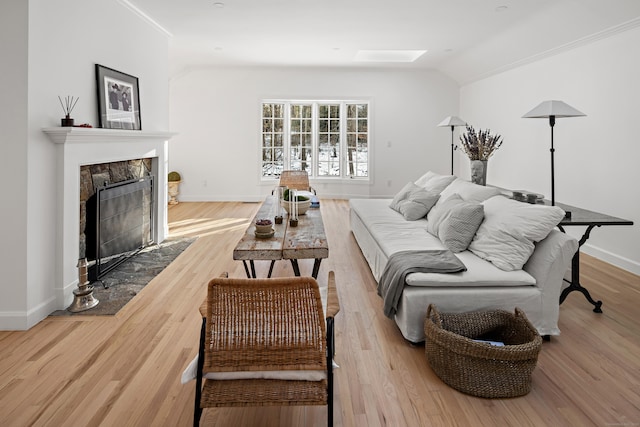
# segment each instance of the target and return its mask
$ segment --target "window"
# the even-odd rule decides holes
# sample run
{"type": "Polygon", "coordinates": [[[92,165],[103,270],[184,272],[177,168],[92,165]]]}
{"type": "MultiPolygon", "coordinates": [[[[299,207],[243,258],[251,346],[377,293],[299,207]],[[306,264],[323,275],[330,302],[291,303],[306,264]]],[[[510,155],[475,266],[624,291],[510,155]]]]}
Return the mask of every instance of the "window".
{"type": "Polygon", "coordinates": [[[283,129],[284,111],[284,105],[280,104],[271,103],[269,104],[263,104],[262,113],[262,171],[263,176],[279,176],[283,169],[284,159],[284,133],[283,129]]]}
{"type": "Polygon", "coordinates": [[[262,178],[277,178],[283,170],[305,170],[313,178],[368,178],[369,158],[369,101],[301,101],[283,100],[262,102],[261,162],[262,178]]]}

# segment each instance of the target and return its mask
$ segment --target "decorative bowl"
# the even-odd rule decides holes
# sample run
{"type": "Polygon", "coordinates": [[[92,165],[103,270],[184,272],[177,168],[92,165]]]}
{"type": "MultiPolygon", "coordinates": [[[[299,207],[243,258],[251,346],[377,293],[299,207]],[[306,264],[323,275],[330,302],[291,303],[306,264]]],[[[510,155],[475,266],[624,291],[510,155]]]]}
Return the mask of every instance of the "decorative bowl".
{"type": "MultiPolygon", "coordinates": [[[[311,200],[304,200],[306,201],[301,201],[295,202],[297,206],[298,214],[299,215],[304,215],[309,208],[311,204],[311,200]]],[[[291,202],[285,200],[281,200],[281,204],[287,213],[290,213],[291,203],[291,202]]]]}

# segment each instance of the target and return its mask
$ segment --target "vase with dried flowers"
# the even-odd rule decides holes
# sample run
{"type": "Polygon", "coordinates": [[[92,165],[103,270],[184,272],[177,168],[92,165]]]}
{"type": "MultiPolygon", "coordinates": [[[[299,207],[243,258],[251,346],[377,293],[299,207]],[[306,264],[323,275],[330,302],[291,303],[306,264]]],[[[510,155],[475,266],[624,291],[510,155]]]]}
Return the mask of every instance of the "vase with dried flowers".
{"type": "Polygon", "coordinates": [[[66,96],[64,103],[62,99],[58,95],[58,98],[65,114],[65,118],[61,118],[61,127],[72,127],[74,124],[74,119],[70,117],[70,115],[77,102],[79,99],[72,96],[66,96]]]}
{"type": "Polygon", "coordinates": [[[467,125],[465,133],[460,136],[461,148],[469,158],[471,162],[471,181],[480,185],[486,185],[487,166],[488,160],[503,143],[502,136],[495,134],[491,134],[490,129],[484,130],[480,129],[477,131],[471,126],[467,125]]]}

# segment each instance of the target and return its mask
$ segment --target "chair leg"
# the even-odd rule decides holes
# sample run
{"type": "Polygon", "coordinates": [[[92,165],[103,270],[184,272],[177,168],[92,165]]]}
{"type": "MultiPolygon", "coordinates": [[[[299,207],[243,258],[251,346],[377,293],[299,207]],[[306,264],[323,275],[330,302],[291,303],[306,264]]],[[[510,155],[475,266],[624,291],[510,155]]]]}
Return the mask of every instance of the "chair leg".
{"type": "Polygon", "coordinates": [[[334,340],[334,318],[329,316],[326,320],[327,324],[327,331],[326,329],[327,337],[327,392],[327,423],[328,427],[333,427],[333,356],[335,355],[334,340]]]}
{"type": "Polygon", "coordinates": [[[201,404],[202,387],[202,383],[204,359],[204,350],[206,330],[206,318],[203,317],[202,322],[199,347],[198,358],[196,385],[194,407],[194,419],[193,423],[194,427],[199,426],[202,412],[201,404]]]}

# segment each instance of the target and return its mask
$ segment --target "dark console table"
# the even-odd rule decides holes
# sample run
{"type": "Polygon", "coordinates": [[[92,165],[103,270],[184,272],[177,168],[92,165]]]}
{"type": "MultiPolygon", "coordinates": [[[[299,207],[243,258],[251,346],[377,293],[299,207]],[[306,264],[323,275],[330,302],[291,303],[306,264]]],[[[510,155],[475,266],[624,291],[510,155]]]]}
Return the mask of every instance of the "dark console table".
{"type": "MultiPolygon", "coordinates": [[[[573,226],[583,226],[587,228],[579,241],[579,247],[580,247],[587,241],[593,228],[597,227],[615,225],[633,225],[632,221],[627,220],[592,211],[587,210],[560,203],[555,204],[571,214],[565,218],[558,225],[559,229],[564,232],[564,227],[573,226]]],[[[590,303],[594,305],[594,312],[598,313],[602,313],[602,301],[595,301],[591,296],[588,290],[580,284],[580,265],[579,260],[580,248],[578,250],[572,259],[571,276],[568,287],[564,289],[560,297],[560,304],[565,300],[568,294],[574,291],[578,291],[582,293],[590,303]]],[[[550,203],[545,200],[545,205],[550,203]]]]}

